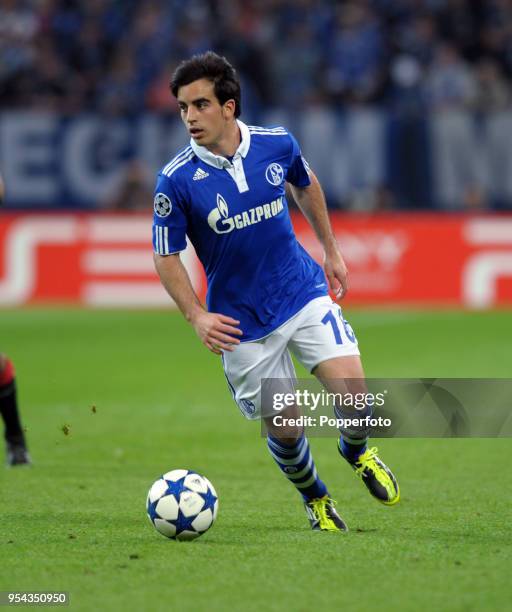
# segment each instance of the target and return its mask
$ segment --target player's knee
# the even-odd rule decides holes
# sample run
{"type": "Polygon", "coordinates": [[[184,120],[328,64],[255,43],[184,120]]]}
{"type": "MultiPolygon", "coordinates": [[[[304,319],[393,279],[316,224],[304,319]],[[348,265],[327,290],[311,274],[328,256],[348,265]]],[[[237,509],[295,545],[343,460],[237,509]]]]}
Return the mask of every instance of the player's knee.
{"type": "Polygon", "coordinates": [[[292,446],[300,439],[303,434],[303,424],[301,421],[301,414],[297,406],[293,405],[288,407],[276,414],[265,418],[265,423],[269,434],[282,442],[283,444],[292,446]]]}

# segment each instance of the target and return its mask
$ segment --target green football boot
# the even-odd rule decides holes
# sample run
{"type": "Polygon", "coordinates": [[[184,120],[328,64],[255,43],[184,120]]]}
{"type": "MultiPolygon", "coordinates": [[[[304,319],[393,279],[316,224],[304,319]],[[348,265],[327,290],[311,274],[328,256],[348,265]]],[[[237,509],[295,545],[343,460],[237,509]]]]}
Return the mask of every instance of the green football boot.
{"type": "Polygon", "coordinates": [[[327,495],[324,497],[310,500],[304,504],[312,530],[321,531],[348,531],[348,528],[336,511],[335,506],[336,502],[327,495]]]}
{"type": "Polygon", "coordinates": [[[360,477],[370,492],[377,500],[386,505],[390,506],[398,503],[400,496],[399,486],[395,477],[391,471],[382,461],[377,455],[378,451],[378,447],[369,448],[363,453],[358,458],[355,462],[351,462],[345,457],[338,441],[338,450],[341,456],[346,459],[355,471],[356,475],[360,477]]]}

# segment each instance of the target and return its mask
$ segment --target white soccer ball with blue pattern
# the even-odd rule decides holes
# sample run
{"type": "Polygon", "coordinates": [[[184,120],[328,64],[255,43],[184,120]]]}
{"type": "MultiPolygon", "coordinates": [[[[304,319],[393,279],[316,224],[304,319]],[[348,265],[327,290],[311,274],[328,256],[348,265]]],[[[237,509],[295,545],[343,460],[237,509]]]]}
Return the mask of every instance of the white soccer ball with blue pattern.
{"type": "Polygon", "coordinates": [[[217,517],[218,507],[218,496],[213,486],[208,479],[193,471],[182,469],[177,469],[168,472],[155,481],[148,493],[146,506],[149,519],[158,532],[171,539],[180,540],[192,540],[206,532],[212,525],[217,517]]]}

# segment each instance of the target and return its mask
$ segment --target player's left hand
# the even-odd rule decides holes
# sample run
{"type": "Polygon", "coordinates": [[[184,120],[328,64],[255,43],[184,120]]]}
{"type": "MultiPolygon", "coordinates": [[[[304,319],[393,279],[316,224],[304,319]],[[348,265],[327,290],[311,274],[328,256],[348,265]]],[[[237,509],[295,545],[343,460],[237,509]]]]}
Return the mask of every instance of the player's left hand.
{"type": "Polygon", "coordinates": [[[330,250],[326,250],[324,258],[324,270],[331,289],[337,299],[343,298],[348,290],[348,271],[342,256],[336,243],[330,250]]]}

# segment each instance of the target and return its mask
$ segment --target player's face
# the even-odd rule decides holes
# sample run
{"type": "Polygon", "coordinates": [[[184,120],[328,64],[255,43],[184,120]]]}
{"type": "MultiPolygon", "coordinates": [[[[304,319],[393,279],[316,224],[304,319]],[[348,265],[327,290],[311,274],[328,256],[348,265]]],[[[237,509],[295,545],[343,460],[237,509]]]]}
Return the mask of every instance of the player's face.
{"type": "Polygon", "coordinates": [[[222,140],[227,127],[234,117],[234,100],[229,100],[222,106],[214,94],[214,84],[206,79],[200,79],[179,88],[177,98],[182,120],[191,136],[197,144],[210,148],[214,148],[222,140]]]}

